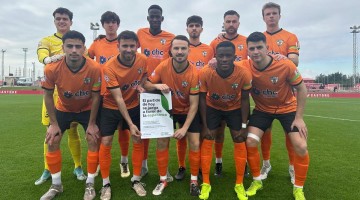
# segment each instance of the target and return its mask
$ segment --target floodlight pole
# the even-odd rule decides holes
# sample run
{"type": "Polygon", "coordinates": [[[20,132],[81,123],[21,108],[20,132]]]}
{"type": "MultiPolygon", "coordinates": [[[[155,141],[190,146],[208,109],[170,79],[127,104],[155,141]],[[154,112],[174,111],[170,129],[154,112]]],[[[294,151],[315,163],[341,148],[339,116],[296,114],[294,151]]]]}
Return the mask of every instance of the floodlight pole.
{"type": "Polygon", "coordinates": [[[2,78],[1,79],[4,83],[5,79],[4,81],[5,78],[4,73],[4,53],[7,51],[3,49],[1,50],[2,54],[2,78]]]}
{"type": "Polygon", "coordinates": [[[353,86],[356,86],[357,82],[356,77],[357,79],[358,71],[358,67],[357,44],[357,33],[359,33],[360,31],[360,26],[353,25],[355,26],[349,28],[353,31],[349,32],[353,34],[353,86]]]}
{"type": "Polygon", "coordinates": [[[26,61],[26,57],[28,49],[29,48],[23,48],[24,54],[24,63],[23,76],[26,77],[27,71],[26,61]]]}

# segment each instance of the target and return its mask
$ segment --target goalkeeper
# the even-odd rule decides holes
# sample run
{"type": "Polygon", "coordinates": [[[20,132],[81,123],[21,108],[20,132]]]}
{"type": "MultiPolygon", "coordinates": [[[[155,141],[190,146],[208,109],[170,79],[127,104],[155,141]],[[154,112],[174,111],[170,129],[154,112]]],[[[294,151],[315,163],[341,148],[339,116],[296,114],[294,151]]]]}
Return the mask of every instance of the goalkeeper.
{"type": "MultiPolygon", "coordinates": [[[[38,60],[45,65],[60,60],[64,56],[62,48],[62,37],[65,33],[69,31],[72,24],[73,13],[67,9],[61,7],[56,9],[53,13],[54,21],[57,31],[56,33],[50,36],[45,37],[39,42],[37,50],[38,60]]],[[[68,132],[68,145],[75,165],[74,174],[78,180],[85,180],[86,178],[83,171],[81,167],[81,143],[79,135],[77,128],[78,123],[72,123],[68,132]]],[[[44,143],[44,158],[45,168],[40,178],[35,181],[35,185],[39,185],[43,183],[51,177],[46,160],[45,156],[48,149],[47,144],[44,143]]],[[[47,127],[49,126],[49,117],[46,110],[45,105],[43,100],[42,111],[42,124],[47,127]]],[[[58,98],[58,94],[55,88],[54,95],[54,100],[56,104],[58,98]]]]}

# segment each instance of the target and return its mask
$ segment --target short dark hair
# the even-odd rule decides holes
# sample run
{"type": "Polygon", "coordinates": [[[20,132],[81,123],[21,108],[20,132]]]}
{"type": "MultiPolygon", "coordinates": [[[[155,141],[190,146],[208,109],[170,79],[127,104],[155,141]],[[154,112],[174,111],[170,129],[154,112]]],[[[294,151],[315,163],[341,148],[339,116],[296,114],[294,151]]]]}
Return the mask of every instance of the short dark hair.
{"type": "Polygon", "coordinates": [[[219,48],[224,47],[231,47],[233,50],[235,54],[236,49],[234,44],[232,42],[228,41],[223,41],[219,43],[216,47],[216,52],[219,48]]]}
{"type": "Polygon", "coordinates": [[[120,19],[118,15],[115,12],[107,11],[106,12],[102,14],[100,21],[103,26],[105,22],[109,22],[116,21],[118,25],[119,23],[120,25],[120,19]]]}
{"type": "Polygon", "coordinates": [[[265,4],[262,9],[262,15],[264,18],[264,10],[268,8],[277,8],[279,11],[279,16],[281,12],[281,8],[280,5],[272,2],[269,2],[265,4]]]}
{"type": "Polygon", "coordinates": [[[236,15],[239,19],[240,17],[240,15],[234,10],[229,10],[224,13],[224,18],[228,15],[236,15]]]}
{"type": "Polygon", "coordinates": [[[66,8],[60,7],[56,9],[53,13],[53,17],[55,18],[55,15],[56,13],[61,14],[65,14],[69,16],[70,21],[72,21],[73,17],[73,13],[69,10],[66,8]]]}
{"type": "Polygon", "coordinates": [[[117,39],[118,43],[121,39],[132,39],[137,42],[139,41],[137,36],[135,32],[127,30],[123,31],[118,35],[117,39]]]}
{"type": "Polygon", "coordinates": [[[85,38],[83,34],[79,32],[74,30],[71,30],[69,31],[63,35],[62,40],[63,43],[65,43],[66,39],[80,39],[83,43],[84,45],[85,43],[85,38]]]}
{"type": "Polygon", "coordinates": [[[191,23],[197,23],[201,25],[202,27],[203,25],[203,21],[201,17],[196,15],[192,15],[194,16],[190,16],[187,20],[186,24],[187,26],[191,23]]]}
{"type": "Polygon", "coordinates": [[[262,42],[266,43],[266,37],[263,33],[259,32],[254,32],[250,34],[247,38],[246,43],[248,44],[250,42],[255,42],[264,41],[262,42]]]}
{"type": "Polygon", "coordinates": [[[171,42],[171,47],[173,45],[173,41],[176,40],[182,40],[187,42],[189,47],[190,43],[189,39],[185,36],[183,35],[182,35],[178,35],[174,37],[171,42]]]}
{"type": "Polygon", "coordinates": [[[151,5],[148,9],[148,13],[151,9],[155,9],[160,10],[160,11],[162,15],[162,11],[163,12],[161,7],[158,5],[151,5]]]}

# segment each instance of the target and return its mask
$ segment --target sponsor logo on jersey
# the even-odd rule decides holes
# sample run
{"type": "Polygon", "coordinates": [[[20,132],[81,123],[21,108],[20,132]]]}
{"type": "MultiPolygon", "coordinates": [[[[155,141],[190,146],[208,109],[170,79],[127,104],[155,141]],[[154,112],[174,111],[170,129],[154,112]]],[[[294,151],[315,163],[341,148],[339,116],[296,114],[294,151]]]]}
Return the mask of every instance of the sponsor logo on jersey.
{"type": "Polygon", "coordinates": [[[276,41],[276,43],[279,47],[280,46],[285,42],[281,39],[280,39],[276,41]]]}
{"type": "Polygon", "coordinates": [[[235,61],[241,61],[242,60],[242,56],[236,56],[235,61]]]}
{"type": "Polygon", "coordinates": [[[146,48],[143,53],[148,57],[150,57],[150,56],[154,58],[162,59],[164,55],[164,51],[160,50],[156,48],[156,49],[150,51],[150,50],[146,48]]]}
{"type": "Polygon", "coordinates": [[[73,96],[73,95],[71,91],[65,91],[63,95],[65,96],[63,97],[70,98],[73,96]]]}
{"type": "Polygon", "coordinates": [[[202,67],[206,64],[200,60],[196,62],[195,65],[197,69],[203,68],[202,67]]]}
{"type": "Polygon", "coordinates": [[[225,94],[221,96],[221,99],[224,101],[231,101],[236,98],[234,97],[237,95],[233,94],[225,94]]]}
{"type": "Polygon", "coordinates": [[[140,86],[140,81],[138,80],[136,80],[129,85],[133,88],[136,88],[139,84],[140,86]]]}
{"type": "Polygon", "coordinates": [[[220,99],[220,95],[216,93],[212,93],[210,97],[211,97],[211,99],[215,100],[219,100],[220,99]]]}
{"type": "Polygon", "coordinates": [[[273,77],[270,77],[270,81],[274,84],[276,84],[278,82],[279,78],[275,76],[271,76],[273,77]]]}
{"type": "Polygon", "coordinates": [[[68,99],[73,97],[74,96],[78,98],[78,99],[81,98],[79,99],[86,98],[88,95],[89,97],[90,92],[86,90],[80,90],[74,93],[74,94],[70,91],[65,91],[63,95],[64,95],[64,97],[68,98],[68,99]]]}

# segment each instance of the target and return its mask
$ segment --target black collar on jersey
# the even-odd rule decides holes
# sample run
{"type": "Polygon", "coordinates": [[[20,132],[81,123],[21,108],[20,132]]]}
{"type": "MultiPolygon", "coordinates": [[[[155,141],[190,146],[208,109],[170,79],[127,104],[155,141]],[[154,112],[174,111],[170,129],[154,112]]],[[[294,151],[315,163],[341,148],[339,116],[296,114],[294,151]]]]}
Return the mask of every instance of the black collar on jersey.
{"type": "Polygon", "coordinates": [[[162,33],[162,32],[161,28],[160,31],[158,33],[154,34],[150,31],[151,29],[149,27],[149,32],[152,36],[156,36],[161,33],[162,33]]]}
{"type": "Polygon", "coordinates": [[[231,41],[235,39],[239,36],[239,34],[235,35],[237,36],[231,39],[228,38],[224,36],[227,34],[224,34],[222,35],[224,39],[231,41]]]}
{"type": "Polygon", "coordinates": [[[187,64],[186,67],[182,70],[181,71],[177,71],[174,66],[174,58],[172,58],[172,66],[174,70],[177,74],[179,74],[185,71],[189,66],[189,62],[187,61],[186,60],[187,64]]]}
{"type": "Polygon", "coordinates": [[[267,31],[265,32],[268,33],[270,35],[274,35],[282,31],[284,29],[280,28],[279,30],[272,33],[271,33],[267,31]]]}
{"type": "Polygon", "coordinates": [[[230,73],[229,74],[221,75],[223,74],[219,73],[220,69],[219,71],[217,67],[216,69],[216,72],[220,77],[224,79],[227,78],[232,75],[234,71],[235,65],[233,65],[233,67],[230,73]]]}
{"type": "Polygon", "coordinates": [[[190,43],[190,46],[197,47],[201,45],[202,45],[201,41],[199,44],[195,45],[190,43]]]}
{"type": "Polygon", "coordinates": [[[261,72],[264,71],[269,67],[270,67],[273,61],[273,57],[268,55],[265,56],[269,56],[271,59],[269,63],[268,62],[267,66],[260,70],[254,66],[254,67],[256,70],[261,72]]]}
{"type": "Polygon", "coordinates": [[[120,53],[117,57],[118,62],[122,65],[126,67],[131,68],[135,62],[136,58],[136,53],[133,61],[130,65],[128,65],[122,62],[120,58],[121,54],[120,53]]]}
{"type": "Polygon", "coordinates": [[[110,40],[109,40],[106,38],[105,38],[107,42],[113,42],[117,40],[117,38],[110,40]]]}
{"type": "Polygon", "coordinates": [[[54,36],[62,40],[62,37],[58,36],[55,32],[54,35],[54,36]]]}
{"type": "Polygon", "coordinates": [[[66,56],[64,60],[66,64],[66,65],[71,72],[76,73],[80,71],[84,66],[86,62],[86,59],[83,55],[83,62],[80,64],[79,69],[78,67],[75,71],[70,68],[66,62],[66,56]]]}

